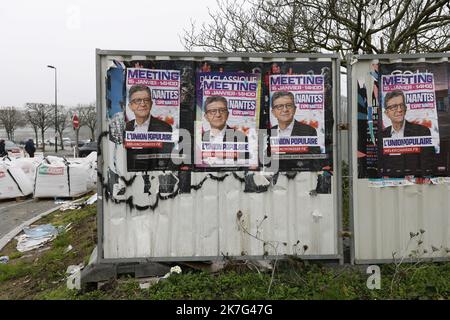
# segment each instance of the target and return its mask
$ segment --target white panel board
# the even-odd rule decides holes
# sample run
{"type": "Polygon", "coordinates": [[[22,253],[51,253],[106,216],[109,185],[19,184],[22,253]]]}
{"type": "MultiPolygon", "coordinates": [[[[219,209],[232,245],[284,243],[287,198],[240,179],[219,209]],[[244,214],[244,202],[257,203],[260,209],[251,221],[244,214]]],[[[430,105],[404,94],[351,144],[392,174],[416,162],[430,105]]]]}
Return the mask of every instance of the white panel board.
{"type": "MultiPolygon", "coordinates": [[[[369,186],[369,179],[358,179],[358,130],[358,113],[357,102],[358,94],[357,87],[358,81],[368,86],[368,92],[372,91],[370,81],[366,81],[372,64],[389,59],[388,55],[367,57],[359,56],[360,60],[353,60],[351,71],[350,101],[352,106],[351,127],[356,129],[351,133],[353,197],[352,196],[353,206],[354,262],[359,263],[372,263],[413,258],[449,259],[450,237],[450,184],[432,185],[412,185],[408,186],[375,188],[369,186]],[[411,233],[420,234],[412,237],[411,233]]],[[[403,55],[410,62],[427,59],[427,55],[410,59],[403,55]]],[[[431,62],[441,61],[434,58],[431,62]]],[[[398,62],[403,61],[399,57],[398,62]]]]}
{"type": "MultiPolygon", "coordinates": [[[[147,208],[143,210],[132,209],[125,203],[116,203],[103,197],[102,225],[99,230],[103,248],[101,259],[158,259],[201,260],[205,258],[228,256],[241,257],[272,255],[295,254],[307,257],[340,259],[340,254],[338,237],[337,178],[332,176],[332,189],[330,194],[316,194],[310,191],[315,189],[317,184],[317,172],[305,172],[299,173],[292,179],[281,173],[276,184],[272,184],[266,192],[256,193],[244,192],[245,184],[237,179],[230,173],[217,173],[210,173],[217,177],[228,175],[223,181],[208,178],[198,190],[193,190],[189,193],[178,194],[171,199],[159,200],[155,209],[147,208]]],[[[106,137],[101,143],[103,163],[99,163],[106,183],[109,169],[128,180],[137,174],[134,182],[118,200],[124,201],[132,196],[134,205],[146,207],[156,204],[157,198],[157,176],[169,172],[127,173],[125,149],[120,145],[115,144],[106,137]],[[153,177],[150,193],[143,193],[144,186],[143,173],[153,177]]],[[[106,93],[105,83],[106,71],[114,59],[122,60],[124,52],[101,52],[98,56],[100,60],[98,80],[99,104],[103,115],[100,128],[103,132],[109,128],[110,123],[107,118],[106,93]]],[[[192,172],[191,177],[191,185],[198,185],[209,173],[192,172]]],[[[147,58],[154,56],[147,52],[133,52],[133,55],[147,58]]],[[[333,154],[335,164],[337,158],[336,139],[334,139],[333,154]]],[[[200,61],[207,58],[202,54],[194,54],[200,61]]],[[[309,57],[300,55],[298,58],[308,62],[309,57]]],[[[324,57],[321,61],[332,61],[336,58],[324,57]]],[[[171,53],[166,56],[173,60],[177,53],[171,53]]],[[[124,183],[119,178],[117,188],[123,187],[124,183]]],[[[241,178],[245,172],[236,172],[241,178]]],[[[217,57],[206,57],[211,60],[217,60],[217,57]]],[[[337,100],[333,98],[334,105],[337,100]]]]}

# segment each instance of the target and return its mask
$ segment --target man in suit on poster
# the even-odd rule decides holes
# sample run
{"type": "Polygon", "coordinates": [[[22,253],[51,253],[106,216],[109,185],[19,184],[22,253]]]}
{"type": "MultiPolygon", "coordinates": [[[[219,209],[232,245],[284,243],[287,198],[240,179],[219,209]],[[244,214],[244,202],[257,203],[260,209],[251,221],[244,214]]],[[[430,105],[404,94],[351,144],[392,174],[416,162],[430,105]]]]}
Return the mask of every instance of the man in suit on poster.
{"type": "MultiPolygon", "coordinates": [[[[278,91],[273,94],[272,99],[272,115],[278,120],[278,125],[273,126],[271,129],[276,131],[278,136],[282,137],[301,136],[317,136],[316,129],[311,126],[302,123],[294,119],[296,108],[294,101],[294,96],[292,92],[282,91],[278,91]]],[[[320,153],[320,147],[309,147],[308,153],[320,153]]]]}
{"type": "Polygon", "coordinates": [[[127,131],[148,132],[172,132],[172,127],[165,122],[151,115],[151,111],[153,103],[150,89],[146,86],[139,85],[135,85],[130,88],[129,93],[129,107],[133,112],[135,116],[135,119],[127,122],[125,130],[127,131]]]}
{"type": "MultiPolygon", "coordinates": [[[[128,106],[135,116],[133,120],[126,122],[125,131],[144,132],[172,132],[172,127],[167,123],[151,115],[151,111],[153,103],[150,90],[147,86],[139,85],[134,85],[128,90],[129,102],[128,106]]],[[[167,165],[167,154],[171,154],[174,145],[173,143],[163,142],[161,148],[147,148],[127,149],[127,156],[128,170],[141,171],[150,170],[159,164],[163,167],[167,165]],[[145,158],[150,155],[154,155],[163,154],[165,155],[164,160],[158,160],[154,158],[145,158]]]]}
{"type": "Polygon", "coordinates": [[[405,119],[407,108],[405,102],[405,96],[402,90],[394,90],[386,94],[384,101],[384,115],[391,121],[392,125],[383,129],[382,134],[382,139],[380,139],[381,163],[382,174],[397,176],[413,174],[431,174],[434,167],[434,161],[435,149],[433,146],[427,147],[421,147],[420,153],[404,154],[383,154],[383,138],[397,138],[426,136],[427,137],[431,136],[430,129],[424,126],[410,122],[405,119]]]}
{"type": "MultiPolygon", "coordinates": [[[[202,142],[220,143],[227,142],[235,142],[233,143],[241,142],[248,143],[248,138],[242,131],[231,128],[227,123],[229,115],[228,104],[226,98],[221,96],[210,96],[205,100],[204,107],[205,112],[204,116],[210,126],[210,130],[204,131],[202,138],[202,142]]],[[[249,153],[245,152],[243,158],[248,159],[249,157],[249,153]]]]}

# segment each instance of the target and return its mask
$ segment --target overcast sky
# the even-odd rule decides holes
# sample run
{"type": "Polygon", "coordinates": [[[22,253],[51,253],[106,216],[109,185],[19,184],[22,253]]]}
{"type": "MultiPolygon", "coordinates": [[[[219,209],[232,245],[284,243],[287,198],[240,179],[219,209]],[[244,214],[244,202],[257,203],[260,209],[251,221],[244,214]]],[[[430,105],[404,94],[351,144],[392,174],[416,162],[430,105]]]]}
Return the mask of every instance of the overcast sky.
{"type": "Polygon", "coordinates": [[[2,66],[2,77],[0,77],[0,106],[14,106],[21,107],[27,102],[54,103],[54,70],[46,67],[51,64],[57,68],[58,104],[73,106],[79,103],[87,103],[95,101],[95,49],[163,51],[184,51],[180,40],[183,30],[189,28],[191,19],[199,22],[208,21],[208,6],[211,10],[217,6],[215,0],[128,0],[124,1],[112,0],[17,0],[11,1],[1,0],[0,5],[0,59],[2,66]]]}

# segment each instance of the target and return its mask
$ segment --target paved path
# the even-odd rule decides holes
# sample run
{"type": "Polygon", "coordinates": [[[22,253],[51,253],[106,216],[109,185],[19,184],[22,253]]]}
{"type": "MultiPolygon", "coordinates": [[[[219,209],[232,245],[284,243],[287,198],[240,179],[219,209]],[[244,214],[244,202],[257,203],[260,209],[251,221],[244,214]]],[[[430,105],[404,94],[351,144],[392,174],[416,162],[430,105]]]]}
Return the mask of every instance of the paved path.
{"type": "Polygon", "coordinates": [[[37,216],[42,213],[47,211],[53,208],[57,208],[61,205],[55,205],[54,200],[41,200],[30,199],[17,202],[15,200],[9,201],[4,201],[0,202],[0,239],[3,237],[15,228],[19,226],[23,223],[37,216]]]}

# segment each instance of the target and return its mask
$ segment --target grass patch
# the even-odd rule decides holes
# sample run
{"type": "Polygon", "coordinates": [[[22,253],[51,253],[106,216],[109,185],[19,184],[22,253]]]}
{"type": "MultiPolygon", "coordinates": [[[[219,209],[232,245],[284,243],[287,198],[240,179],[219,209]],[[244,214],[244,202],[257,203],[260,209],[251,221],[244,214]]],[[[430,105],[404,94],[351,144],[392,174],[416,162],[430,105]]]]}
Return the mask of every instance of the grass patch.
{"type": "Polygon", "coordinates": [[[25,254],[20,252],[16,251],[18,252],[13,252],[13,253],[9,255],[9,259],[12,260],[14,260],[20,258],[25,254]]]}
{"type": "Polygon", "coordinates": [[[16,240],[6,246],[0,255],[10,255],[10,263],[0,266],[0,299],[42,299],[46,297],[54,298],[67,296],[71,298],[71,292],[63,290],[66,285],[66,270],[69,265],[76,264],[87,261],[96,243],[96,204],[78,210],[56,211],[35,223],[40,224],[50,223],[56,226],[65,226],[72,222],[71,229],[60,234],[43,248],[36,249],[29,252],[21,253],[15,250],[16,240]],[[66,253],[69,244],[74,248],[66,253]]]}
{"type": "Polygon", "coordinates": [[[130,277],[121,277],[110,281],[100,289],[85,293],[66,289],[66,270],[69,265],[87,262],[96,242],[96,206],[92,205],[82,209],[62,212],[56,211],[37,223],[51,223],[56,226],[71,224],[71,230],[61,234],[47,246],[48,250],[36,250],[24,253],[17,253],[14,242],[7,245],[0,255],[9,255],[11,259],[8,264],[0,265],[0,299],[42,299],[49,300],[60,299],[83,300],[124,299],[150,299],[154,300],[193,299],[201,300],[216,299],[220,300],[313,299],[450,299],[450,263],[427,263],[409,264],[405,263],[398,268],[391,264],[381,266],[381,290],[369,290],[366,285],[368,276],[364,267],[325,265],[292,258],[279,261],[273,280],[270,272],[260,272],[248,269],[247,265],[233,261],[223,270],[216,274],[197,271],[182,266],[183,274],[173,275],[144,290],[140,289],[138,281],[130,277]],[[71,251],[65,252],[68,245],[74,246],[71,251]],[[267,291],[272,280],[271,291],[267,291]]]}
{"type": "Polygon", "coordinates": [[[82,221],[86,218],[92,216],[96,215],[96,204],[87,206],[82,209],[77,210],[57,211],[45,217],[38,222],[41,224],[51,223],[57,226],[62,226],[66,225],[70,223],[74,223],[82,221]]]}
{"type": "Polygon", "coordinates": [[[271,278],[270,272],[260,273],[253,271],[223,271],[217,274],[212,274],[186,269],[183,274],[175,274],[147,289],[140,289],[138,281],[130,277],[125,277],[110,281],[102,289],[83,294],[78,292],[68,290],[63,286],[39,296],[40,299],[67,299],[88,300],[111,299],[119,300],[124,299],[175,300],[179,299],[208,300],[212,299],[225,300],[295,300],[300,299],[304,300],[331,299],[345,300],[366,299],[449,299],[450,289],[450,265],[445,263],[424,264],[419,267],[414,267],[408,272],[401,276],[400,280],[391,287],[391,281],[395,270],[389,265],[382,267],[382,284],[380,290],[369,290],[366,285],[368,275],[361,267],[345,266],[332,266],[308,263],[300,261],[282,261],[274,279],[270,293],[268,289],[271,278]]]}
{"type": "Polygon", "coordinates": [[[9,280],[19,278],[25,276],[29,274],[31,269],[26,263],[22,262],[15,264],[0,264],[0,283],[9,280]]]}

